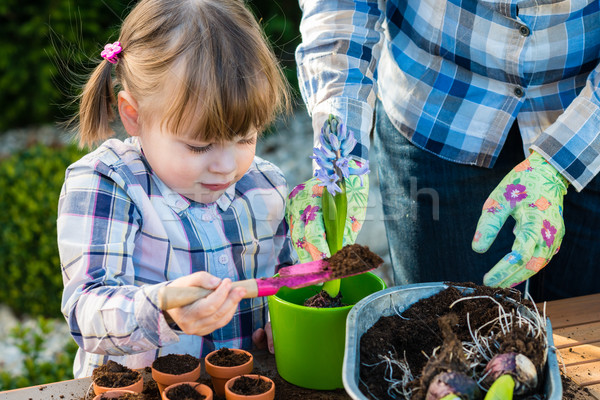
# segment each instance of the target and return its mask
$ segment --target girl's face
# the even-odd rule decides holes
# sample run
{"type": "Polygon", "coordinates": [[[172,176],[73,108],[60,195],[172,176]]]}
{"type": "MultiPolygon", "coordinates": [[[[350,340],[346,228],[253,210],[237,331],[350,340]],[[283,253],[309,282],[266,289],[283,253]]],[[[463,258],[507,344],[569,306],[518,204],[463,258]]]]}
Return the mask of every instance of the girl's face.
{"type": "Polygon", "coordinates": [[[216,201],[224,192],[227,188],[242,178],[252,163],[255,155],[257,136],[257,131],[248,133],[245,137],[238,138],[233,141],[216,143],[200,142],[182,137],[178,137],[162,129],[159,123],[155,123],[150,126],[146,126],[140,130],[139,137],[144,154],[155,174],[169,187],[185,197],[200,203],[211,203],[216,201]]]}

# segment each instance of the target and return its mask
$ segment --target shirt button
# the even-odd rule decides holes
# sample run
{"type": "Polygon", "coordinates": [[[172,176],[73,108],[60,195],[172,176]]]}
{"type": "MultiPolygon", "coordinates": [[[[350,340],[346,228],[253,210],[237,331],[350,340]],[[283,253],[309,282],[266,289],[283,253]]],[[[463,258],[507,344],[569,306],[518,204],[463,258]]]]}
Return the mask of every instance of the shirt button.
{"type": "Polygon", "coordinates": [[[185,206],[185,201],[180,199],[176,201],[176,205],[177,207],[182,208],[185,206]]]}
{"type": "Polygon", "coordinates": [[[519,28],[519,31],[522,36],[526,37],[530,35],[530,30],[527,26],[523,25],[522,24],[519,28]]]}
{"type": "Polygon", "coordinates": [[[203,222],[208,222],[212,221],[212,217],[210,213],[203,213],[201,218],[203,222]]]}
{"type": "Polygon", "coordinates": [[[514,90],[514,94],[515,96],[520,98],[524,96],[524,90],[520,87],[516,87],[514,90]]]}
{"type": "Polygon", "coordinates": [[[226,264],[228,261],[228,256],[224,255],[220,255],[218,259],[221,264],[226,264]]]}

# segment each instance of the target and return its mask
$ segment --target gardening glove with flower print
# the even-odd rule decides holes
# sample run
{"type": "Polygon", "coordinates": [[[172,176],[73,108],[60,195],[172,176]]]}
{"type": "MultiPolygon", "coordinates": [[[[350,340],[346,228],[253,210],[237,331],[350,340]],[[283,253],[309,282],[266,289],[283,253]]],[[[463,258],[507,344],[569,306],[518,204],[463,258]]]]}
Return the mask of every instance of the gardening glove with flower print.
{"type": "Polygon", "coordinates": [[[494,190],[484,204],[472,244],[473,250],[482,253],[488,250],[510,214],[516,221],[514,230],[515,240],[511,251],[484,276],[484,284],[493,287],[513,287],[529,278],[543,268],[558,251],[564,235],[564,224],[562,215],[563,198],[567,191],[568,181],[538,153],[532,152],[530,156],[511,171],[494,190]]]}
{"type": "MultiPolygon", "coordinates": [[[[296,250],[301,263],[322,259],[331,256],[327,242],[322,212],[322,204],[321,200],[324,187],[316,177],[311,179],[295,187],[288,196],[286,211],[286,219],[290,228],[292,242],[296,250]]],[[[368,195],[368,173],[361,176],[351,175],[345,180],[347,199],[347,215],[344,230],[344,245],[354,244],[365,218],[368,195]]],[[[350,167],[359,167],[358,162],[350,161],[350,167]]]]}

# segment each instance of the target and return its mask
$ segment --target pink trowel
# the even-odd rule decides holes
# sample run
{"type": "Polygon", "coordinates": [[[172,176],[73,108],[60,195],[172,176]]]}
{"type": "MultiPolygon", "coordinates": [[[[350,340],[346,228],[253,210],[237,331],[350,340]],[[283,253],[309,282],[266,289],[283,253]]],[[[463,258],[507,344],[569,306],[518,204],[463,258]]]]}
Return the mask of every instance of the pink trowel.
{"type": "MultiPolygon", "coordinates": [[[[359,274],[376,268],[384,262],[381,258],[364,246],[356,244],[347,246],[327,260],[319,260],[285,267],[280,269],[277,276],[267,278],[251,279],[233,282],[231,287],[245,287],[247,292],[245,298],[249,298],[274,295],[283,286],[295,289],[325,282],[334,279],[339,279],[359,274]]],[[[209,295],[213,290],[197,287],[175,287],[163,286],[159,292],[159,309],[166,310],[181,307],[192,303],[209,295]]]]}

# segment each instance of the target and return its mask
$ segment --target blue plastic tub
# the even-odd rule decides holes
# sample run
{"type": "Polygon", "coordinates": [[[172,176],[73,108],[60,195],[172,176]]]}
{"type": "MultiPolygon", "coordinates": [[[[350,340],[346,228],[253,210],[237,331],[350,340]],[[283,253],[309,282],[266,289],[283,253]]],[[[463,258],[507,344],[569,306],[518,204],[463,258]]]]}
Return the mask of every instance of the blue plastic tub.
{"type": "MultiPolygon", "coordinates": [[[[347,320],[345,349],[342,372],[343,385],[348,394],[355,400],[368,400],[359,388],[360,356],[360,337],[383,316],[390,316],[403,311],[421,299],[430,297],[448,287],[446,284],[438,283],[415,284],[388,288],[368,296],[364,298],[353,307],[348,316],[347,320]]],[[[562,387],[559,367],[555,347],[553,342],[551,324],[548,318],[546,328],[548,347],[547,360],[545,370],[545,393],[548,400],[562,400],[562,387]]],[[[471,289],[465,288],[467,292],[471,289]]]]}

